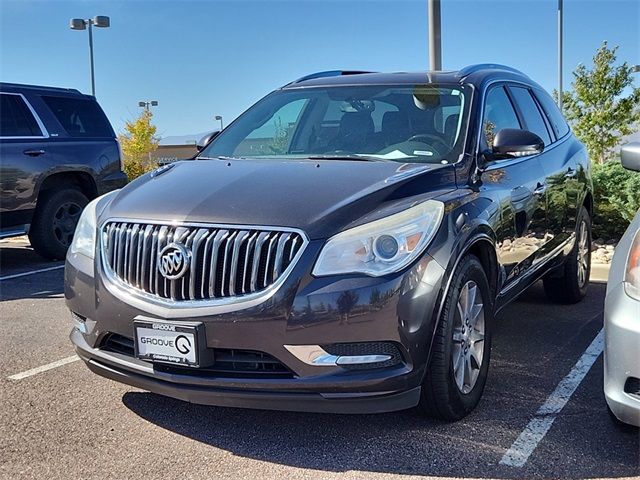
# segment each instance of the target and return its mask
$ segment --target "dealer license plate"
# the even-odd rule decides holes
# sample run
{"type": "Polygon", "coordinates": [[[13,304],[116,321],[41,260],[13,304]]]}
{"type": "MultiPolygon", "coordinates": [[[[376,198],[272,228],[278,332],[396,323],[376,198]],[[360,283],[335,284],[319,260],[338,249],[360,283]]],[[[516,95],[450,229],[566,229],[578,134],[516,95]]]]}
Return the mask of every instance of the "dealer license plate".
{"type": "Polygon", "coordinates": [[[197,328],[193,326],[188,326],[166,322],[140,321],[134,321],[135,337],[135,351],[138,358],[150,361],[194,366],[198,365],[198,347],[197,328]]]}

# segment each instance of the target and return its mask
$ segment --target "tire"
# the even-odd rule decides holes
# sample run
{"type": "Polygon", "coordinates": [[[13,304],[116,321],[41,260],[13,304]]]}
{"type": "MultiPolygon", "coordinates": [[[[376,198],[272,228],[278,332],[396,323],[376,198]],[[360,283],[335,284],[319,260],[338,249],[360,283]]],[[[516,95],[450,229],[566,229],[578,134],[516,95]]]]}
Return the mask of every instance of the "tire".
{"type": "Polygon", "coordinates": [[[591,267],[591,218],[583,206],[579,213],[576,228],[576,242],[571,252],[560,269],[543,278],[544,290],[548,299],[556,303],[573,304],[582,300],[587,292],[591,267]]]}
{"type": "Polygon", "coordinates": [[[76,189],[70,188],[49,192],[44,192],[38,201],[38,205],[29,231],[29,239],[34,250],[43,257],[53,260],[64,259],[68,248],[71,243],[76,226],[83,208],[88,204],[88,198],[76,189]]]}
{"type": "Polygon", "coordinates": [[[491,347],[491,330],[493,322],[493,302],[487,277],[479,260],[473,255],[467,255],[461,261],[454,274],[436,330],[432,348],[430,363],[422,385],[421,398],[418,407],[422,412],[432,417],[449,421],[460,420],[472,411],[480,401],[486,382],[489,366],[491,347]],[[466,325],[459,311],[465,311],[464,298],[471,294],[475,286],[476,308],[472,309],[471,321],[466,325]],[[465,362],[469,352],[474,352],[482,359],[470,360],[469,383],[464,376],[460,382],[460,369],[464,369],[465,362]],[[478,335],[481,329],[485,330],[482,341],[478,335]],[[477,306],[481,302],[483,308],[478,311],[477,306]],[[469,325],[473,326],[475,321],[475,328],[469,329],[469,325]],[[482,348],[482,354],[478,353],[478,348],[482,348]],[[476,335],[468,335],[473,331],[476,335]]]}

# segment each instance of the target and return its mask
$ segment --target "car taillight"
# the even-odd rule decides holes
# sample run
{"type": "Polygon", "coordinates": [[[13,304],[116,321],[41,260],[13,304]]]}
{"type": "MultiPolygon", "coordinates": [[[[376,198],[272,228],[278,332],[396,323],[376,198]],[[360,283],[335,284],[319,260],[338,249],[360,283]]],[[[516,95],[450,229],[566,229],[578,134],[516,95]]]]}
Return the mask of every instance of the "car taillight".
{"type": "Polygon", "coordinates": [[[625,290],[628,295],[640,301],[640,229],[636,234],[631,246],[627,260],[624,282],[625,282],[625,290]]]}

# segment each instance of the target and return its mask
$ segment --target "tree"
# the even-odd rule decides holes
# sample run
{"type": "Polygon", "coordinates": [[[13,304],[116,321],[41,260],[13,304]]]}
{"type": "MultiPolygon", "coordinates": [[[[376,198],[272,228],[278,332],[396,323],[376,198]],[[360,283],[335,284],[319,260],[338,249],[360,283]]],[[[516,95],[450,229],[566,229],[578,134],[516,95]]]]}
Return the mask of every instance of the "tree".
{"type": "Polygon", "coordinates": [[[637,130],[640,119],[640,88],[633,87],[633,69],[625,62],[621,65],[615,67],[617,47],[609,49],[606,40],[593,56],[593,68],[589,69],[580,63],[574,72],[573,91],[563,93],[564,113],[574,132],[586,146],[592,160],[601,164],[612,157],[613,150],[620,142],[621,138],[637,130]]]}
{"type": "Polygon", "coordinates": [[[136,120],[126,122],[125,127],[126,133],[119,136],[119,139],[124,158],[125,171],[131,180],[157,167],[157,164],[151,160],[150,155],[158,146],[159,140],[156,134],[156,126],[152,124],[153,113],[149,110],[145,108],[136,120]]]}

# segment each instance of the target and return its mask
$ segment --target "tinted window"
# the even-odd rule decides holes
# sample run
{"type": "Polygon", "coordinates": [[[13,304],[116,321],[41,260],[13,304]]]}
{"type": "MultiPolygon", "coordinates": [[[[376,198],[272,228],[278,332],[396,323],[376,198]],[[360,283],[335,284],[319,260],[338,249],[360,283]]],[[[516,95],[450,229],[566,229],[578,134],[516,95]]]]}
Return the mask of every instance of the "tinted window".
{"type": "Polygon", "coordinates": [[[569,128],[562,114],[553,99],[545,92],[536,90],[535,95],[544,110],[557,138],[560,138],[564,136],[569,132],[569,128]]]}
{"type": "Polygon", "coordinates": [[[81,98],[44,96],[43,99],[66,131],[71,137],[113,137],[113,133],[109,123],[106,117],[96,102],[91,100],[81,98]]]}
{"type": "Polygon", "coordinates": [[[510,90],[519,109],[523,117],[525,124],[525,128],[539,136],[544,142],[545,146],[551,144],[551,139],[541,112],[538,107],[534,99],[527,88],[517,87],[510,87],[510,90]]]}
{"type": "Polygon", "coordinates": [[[5,137],[19,136],[18,137],[42,136],[42,132],[38,126],[36,120],[21,96],[9,94],[0,94],[0,136],[5,137]]]}
{"type": "Polygon", "coordinates": [[[503,87],[498,87],[490,90],[486,97],[483,124],[483,129],[486,141],[488,146],[492,145],[496,134],[502,129],[509,128],[520,129],[521,127],[518,118],[512,105],[503,87]]]}

